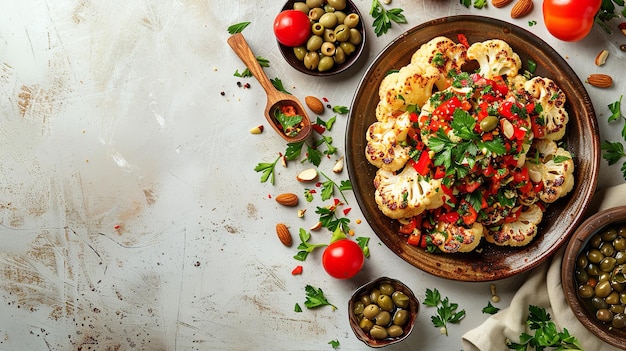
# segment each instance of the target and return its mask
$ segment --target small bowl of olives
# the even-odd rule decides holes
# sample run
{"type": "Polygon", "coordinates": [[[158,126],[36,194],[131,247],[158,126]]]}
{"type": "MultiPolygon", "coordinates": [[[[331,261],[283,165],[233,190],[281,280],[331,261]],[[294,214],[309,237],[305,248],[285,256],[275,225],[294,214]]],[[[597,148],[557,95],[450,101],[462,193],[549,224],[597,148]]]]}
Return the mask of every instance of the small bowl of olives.
{"type": "Polygon", "coordinates": [[[414,326],[419,309],[419,301],[408,287],[398,280],[386,277],[381,277],[362,286],[354,292],[349,302],[348,312],[350,325],[357,338],[369,346],[375,348],[383,347],[400,342],[409,336],[414,326]]]}
{"type": "Polygon", "coordinates": [[[331,76],[345,71],[353,65],[359,58],[364,50],[366,35],[363,18],[356,5],[350,0],[288,0],[280,11],[295,10],[303,12],[309,16],[311,28],[308,38],[304,44],[296,46],[288,46],[277,41],[281,54],[288,63],[297,70],[303,73],[314,76],[331,76]]]}
{"type": "Polygon", "coordinates": [[[582,223],[574,233],[566,248],[561,271],[562,284],[566,299],[571,309],[578,319],[588,330],[607,343],[622,348],[626,343],[626,205],[603,210],[592,215],[582,223]]]}

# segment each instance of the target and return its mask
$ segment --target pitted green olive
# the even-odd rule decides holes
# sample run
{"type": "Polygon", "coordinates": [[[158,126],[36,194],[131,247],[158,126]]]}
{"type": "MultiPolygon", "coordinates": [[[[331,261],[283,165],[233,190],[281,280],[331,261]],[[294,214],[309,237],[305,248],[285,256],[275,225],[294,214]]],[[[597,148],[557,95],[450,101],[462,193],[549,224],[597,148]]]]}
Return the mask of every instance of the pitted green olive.
{"type": "Polygon", "coordinates": [[[310,20],[314,21],[318,21],[325,13],[324,9],[317,7],[313,8],[311,8],[308,15],[310,20]]]}
{"type": "Polygon", "coordinates": [[[376,326],[377,325],[383,326],[387,326],[391,321],[391,314],[387,311],[382,311],[374,318],[376,326]]]}
{"type": "Polygon", "coordinates": [[[327,71],[333,68],[334,66],[334,60],[332,57],[328,56],[324,56],[320,58],[320,59],[318,67],[318,71],[322,72],[327,71]]]}
{"type": "Polygon", "coordinates": [[[337,20],[338,22],[337,16],[333,13],[326,12],[319,20],[319,23],[323,25],[326,28],[334,28],[337,24],[337,20]]]}
{"type": "Polygon", "coordinates": [[[605,256],[613,256],[615,252],[615,249],[611,242],[604,242],[599,248],[600,252],[605,256]]]}
{"type": "Polygon", "coordinates": [[[334,42],[336,41],[335,34],[334,30],[328,29],[329,28],[325,29],[323,39],[328,42],[334,42]]]}
{"type": "Polygon", "coordinates": [[[303,61],[306,68],[312,70],[316,69],[318,67],[320,60],[319,54],[317,52],[313,51],[309,51],[305,56],[304,60],[303,61]]]}
{"type": "Polygon", "coordinates": [[[381,311],[378,305],[377,305],[373,303],[366,306],[365,307],[363,311],[363,314],[365,318],[371,319],[373,320],[380,312],[381,311]]]}
{"type": "Polygon", "coordinates": [[[350,55],[354,52],[356,48],[355,45],[349,42],[342,42],[341,41],[340,46],[346,55],[350,55]]]}
{"type": "Polygon", "coordinates": [[[348,41],[354,45],[356,46],[362,42],[362,36],[361,32],[356,29],[352,28],[350,28],[349,33],[349,37],[348,41]]]}
{"type": "Polygon", "coordinates": [[[303,61],[307,51],[305,46],[298,46],[300,47],[295,47],[293,48],[294,54],[299,61],[303,61]]]}
{"type": "Polygon", "coordinates": [[[493,130],[498,126],[499,122],[500,122],[498,117],[490,115],[489,115],[480,121],[479,126],[481,130],[485,132],[489,132],[493,130]]]}
{"type": "Polygon", "coordinates": [[[369,332],[371,337],[375,339],[381,340],[386,338],[388,337],[388,333],[385,327],[380,326],[378,325],[374,325],[369,332]]]}
{"type": "Polygon", "coordinates": [[[387,330],[389,337],[393,337],[393,338],[401,336],[404,333],[403,328],[397,325],[393,325],[389,327],[388,326],[387,330]]]}
{"type": "Polygon", "coordinates": [[[321,36],[313,35],[308,40],[306,44],[306,49],[309,51],[315,51],[319,50],[324,42],[324,41],[321,36]]]}
{"type": "Polygon", "coordinates": [[[322,55],[327,56],[332,56],[335,54],[336,48],[334,44],[330,42],[324,42],[321,47],[320,52],[321,50],[322,55]]]}
{"type": "Polygon", "coordinates": [[[335,56],[334,54],[333,58],[336,64],[340,64],[344,62],[345,62],[345,55],[341,47],[336,47],[335,52],[335,56]]]}
{"type": "Polygon", "coordinates": [[[350,13],[352,14],[347,15],[343,23],[349,27],[350,28],[354,28],[358,25],[360,20],[359,15],[355,13],[350,13]]]}
{"type": "Polygon", "coordinates": [[[312,25],[312,31],[313,35],[314,35],[322,37],[323,36],[325,31],[325,27],[321,24],[318,22],[317,22],[312,25]]]}
{"type": "Polygon", "coordinates": [[[393,301],[390,296],[381,294],[378,298],[377,300],[377,304],[382,310],[387,311],[391,311],[395,308],[393,301]]]}
{"type": "Polygon", "coordinates": [[[407,295],[400,291],[395,291],[392,295],[392,299],[395,305],[401,308],[406,308],[409,306],[410,300],[409,302],[409,298],[407,295]]]}
{"type": "Polygon", "coordinates": [[[305,2],[295,2],[293,5],[293,9],[296,10],[300,11],[306,14],[308,14],[310,10],[309,6],[307,6],[305,2]]]}
{"type": "Polygon", "coordinates": [[[409,318],[409,311],[407,310],[398,310],[394,315],[392,320],[394,325],[403,326],[405,325],[409,318]]]}
{"type": "Polygon", "coordinates": [[[330,6],[337,10],[342,10],[346,8],[346,0],[328,0],[327,2],[329,6],[330,6]]]}
{"type": "Polygon", "coordinates": [[[340,42],[344,42],[349,40],[350,36],[350,32],[349,28],[345,25],[342,24],[337,26],[336,27],[334,31],[336,40],[340,42]]]}
{"type": "Polygon", "coordinates": [[[362,329],[366,332],[370,332],[370,331],[374,325],[375,325],[373,321],[366,318],[362,318],[359,323],[359,327],[362,329]]]}

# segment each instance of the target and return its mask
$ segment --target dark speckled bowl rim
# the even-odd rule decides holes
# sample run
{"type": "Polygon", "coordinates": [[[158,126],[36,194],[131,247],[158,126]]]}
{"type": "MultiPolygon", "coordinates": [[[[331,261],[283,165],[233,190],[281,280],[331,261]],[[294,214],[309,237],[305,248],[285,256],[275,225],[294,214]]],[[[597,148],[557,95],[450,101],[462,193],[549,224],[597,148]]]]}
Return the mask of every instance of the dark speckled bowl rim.
{"type": "Polygon", "coordinates": [[[376,57],[361,80],[353,98],[346,133],[346,164],[356,199],[368,223],[379,238],[390,250],[410,264],[428,273],[448,279],[462,281],[491,281],[506,278],[532,269],[552,255],[566,242],[581,219],[588,206],[596,187],[600,161],[599,131],[592,103],[580,79],[563,58],[544,41],[528,31],[510,23],[482,16],[463,15],[440,18],[418,25],[399,36],[376,57]],[[568,148],[575,157],[575,188],[565,197],[550,205],[540,226],[538,235],[530,244],[522,248],[500,247],[493,245],[481,244],[482,250],[464,254],[433,254],[407,244],[406,239],[398,235],[398,222],[384,216],[374,201],[374,188],[372,183],[376,170],[365,158],[364,153],[366,143],[365,134],[369,125],[375,121],[375,107],[378,101],[378,88],[383,77],[392,69],[399,69],[409,63],[411,54],[422,44],[437,36],[442,35],[456,41],[459,33],[465,35],[470,43],[496,38],[506,40],[522,59],[524,70],[529,58],[538,63],[535,74],[555,80],[566,94],[567,102],[565,106],[570,118],[565,139],[568,148]]]}

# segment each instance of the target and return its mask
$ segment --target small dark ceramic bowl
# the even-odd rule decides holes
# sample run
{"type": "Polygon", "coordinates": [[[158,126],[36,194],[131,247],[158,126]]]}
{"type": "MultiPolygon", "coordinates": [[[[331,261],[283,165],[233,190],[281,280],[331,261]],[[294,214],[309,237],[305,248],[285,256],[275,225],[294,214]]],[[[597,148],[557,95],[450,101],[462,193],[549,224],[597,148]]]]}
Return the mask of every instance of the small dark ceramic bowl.
{"type": "Polygon", "coordinates": [[[348,305],[349,323],[356,337],[367,345],[373,348],[380,348],[400,342],[409,336],[413,329],[419,310],[419,301],[411,290],[404,284],[398,280],[386,277],[381,277],[370,282],[358,288],[353,294],[348,305]],[[353,312],[356,304],[360,301],[361,297],[368,294],[372,289],[377,288],[384,283],[389,283],[393,286],[395,291],[400,291],[409,297],[409,305],[407,309],[409,312],[409,317],[403,328],[403,335],[394,338],[390,337],[380,340],[372,338],[369,333],[365,331],[359,326],[360,318],[353,312]]]}
{"type": "Polygon", "coordinates": [[[594,235],[598,233],[602,233],[603,229],[615,225],[626,224],[626,206],[621,206],[603,210],[592,215],[582,223],[574,233],[566,248],[561,269],[561,277],[564,294],[569,305],[574,314],[585,327],[603,341],[616,347],[626,350],[626,328],[618,329],[613,328],[601,322],[595,317],[595,313],[589,305],[579,296],[575,274],[578,256],[587,246],[594,235]]]}
{"type": "MultiPolygon", "coordinates": [[[[285,60],[294,68],[299,71],[308,75],[322,77],[335,75],[345,71],[356,63],[363,52],[366,41],[366,32],[363,23],[363,17],[355,4],[350,0],[346,0],[346,8],[341,11],[347,14],[354,13],[358,15],[360,19],[359,24],[355,27],[361,34],[362,39],[360,44],[356,45],[355,51],[349,55],[347,55],[345,61],[340,64],[336,64],[329,70],[321,72],[316,69],[312,70],[305,67],[304,63],[297,58],[292,47],[286,46],[277,41],[281,53],[285,60]]],[[[296,2],[303,2],[306,0],[288,0],[282,8],[281,11],[293,9],[293,4],[296,2]]]]}

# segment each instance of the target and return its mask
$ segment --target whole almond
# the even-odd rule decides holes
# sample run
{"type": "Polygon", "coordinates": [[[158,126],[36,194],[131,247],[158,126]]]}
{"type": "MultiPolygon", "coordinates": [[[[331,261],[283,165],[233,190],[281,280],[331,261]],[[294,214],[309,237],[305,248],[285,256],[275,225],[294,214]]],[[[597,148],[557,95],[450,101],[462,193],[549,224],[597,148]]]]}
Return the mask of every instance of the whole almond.
{"type": "Polygon", "coordinates": [[[517,0],[512,9],[510,14],[511,18],[520,18],[525,16],[529,14],[532,10],[534,5],[532,0],[517,0]]]}
{"type": "Polygon", "coordinates": [[[505,6],[512,2],[512,0],[492,0],[492,5],[497,8],[500,8],[505,6]]]}
{"type": "Polygon", "coordinates": [[[292,237],[290,232],[287,226],[283,223],[280,223],[276,224],[276,232],[278,237],[282,244],[288,247],[291,247],[292,243],[292,237]]]}
{"type": "Polygon", "coordinates": [[[297,195],[292,193],[284,193],[279,195],[275,197],[276,202],[284,206],[286,206],[293,207],[298,205],[299,200],[297,195]]]}
{"type": "Polygon", "coordinates": [[[595,87],[602,88],[608,88],[612,86],[613,85],[613,81],[611,76],[604,74],[592,74],[587,77],[586,82],[595,87]]]}
{"type": "Polygon", "coordinates": [[[310,110],[317,114],[322,114],[324,110],[324,105],[321,100],[313,96],[306,96],[305,98],[305,102],[307,106],[308,106],[310,110]]]}

